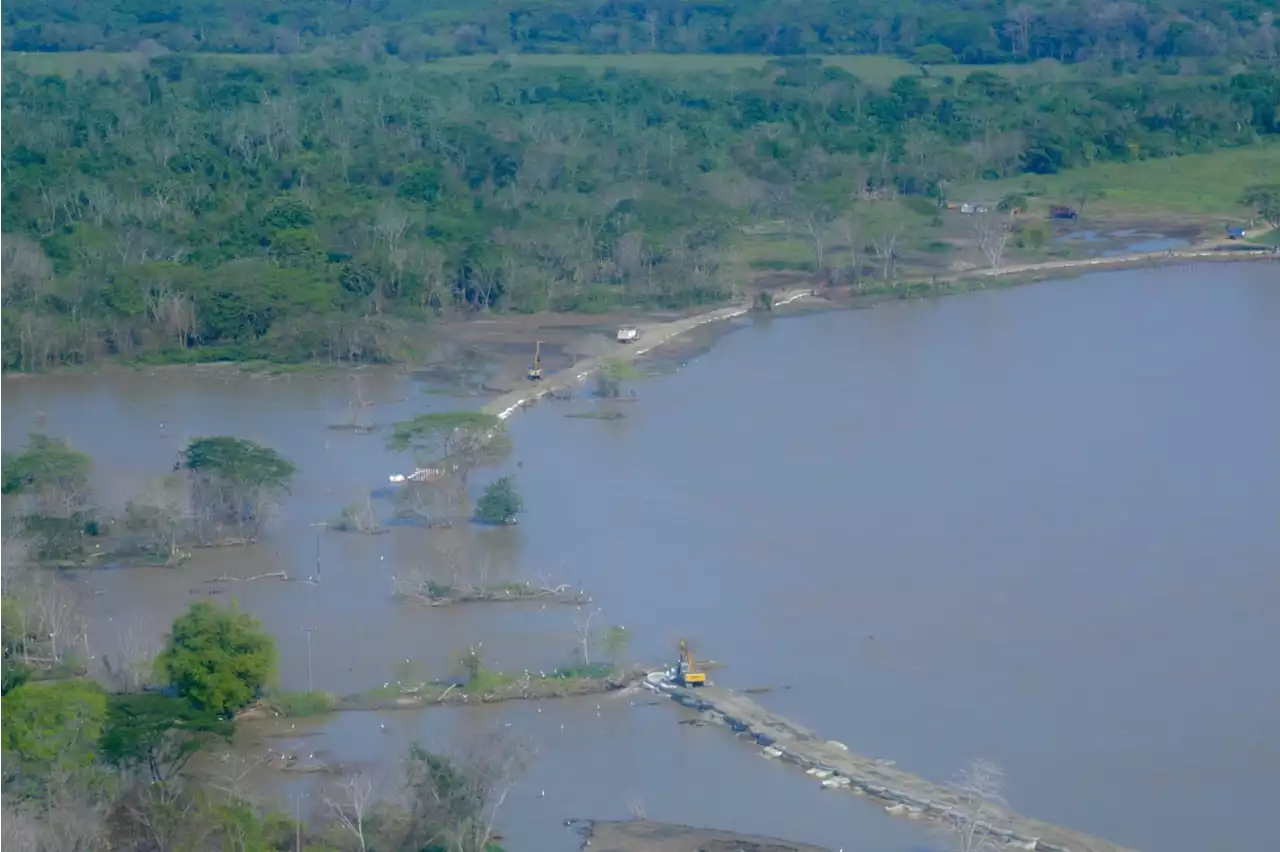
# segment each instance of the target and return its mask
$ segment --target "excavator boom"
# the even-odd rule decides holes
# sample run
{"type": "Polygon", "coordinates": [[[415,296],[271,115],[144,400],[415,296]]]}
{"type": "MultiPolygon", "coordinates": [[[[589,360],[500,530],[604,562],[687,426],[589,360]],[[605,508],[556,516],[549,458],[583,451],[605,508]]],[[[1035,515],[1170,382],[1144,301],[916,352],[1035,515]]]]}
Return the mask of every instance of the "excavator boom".
{"type": "Polygon", "coordinates": [[[680,644],[680,658],[677,665],[676,679],[679,685],[693,687],[706,685],[706,673],[698,669],[694,658],[685,640],[681,639],[680,644]]]}

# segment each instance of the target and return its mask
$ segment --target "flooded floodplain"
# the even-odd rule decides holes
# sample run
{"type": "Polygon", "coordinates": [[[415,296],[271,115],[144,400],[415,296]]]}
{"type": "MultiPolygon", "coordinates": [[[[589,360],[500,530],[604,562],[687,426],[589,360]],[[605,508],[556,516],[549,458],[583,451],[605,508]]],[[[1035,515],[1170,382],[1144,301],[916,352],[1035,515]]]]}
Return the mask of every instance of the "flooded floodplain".
{"type": "MultiPolygon", "coordinates": [[[[196,436],[231,434],[275,447],[299,466],[292,493],[266,540],[254,546],[201,550],[180,569],[126,568],[86,571],[75,580],[92,592],[93,640],[108,648],[122,625],[143,622],[158,633],[217,576],[248,577],[279,570],[318,582],[240,581],[222,587],[278,637],[284,687],[354,692],[403,675],[444,675],[458,650],[483,641],[488,665],[506,669],[554,667],[574,653],[573,609],[518,605],[421,608],[392,599],[392,577],[458,552],[492,578],[549,579],[585,587],[605,622],[629,628],[632,659],[666,661],[680,636],[689,636],[728,686],[773,686],[757,700],[858,751],[941,780],[975,756],[1003,764],[1015,808],[1141,849],[1266,848],[1278,839],[1267,809],[1280,774],[1280,392],[1280,288],[1273,263],[1112,272],[1006,290],[803,317],[748,321],[675,374],[632,383],[637,395],[614,421],[565,417],[597,402],[545,402],[513,418],[514,472],[529,509],[519,528],[431,530],[401,526],[371,537],[316,527],[374,489],[379,513],[387,478],[412,462],[385,449],[385,432],[341,429],[353,396],[351,376],[267,378],[215,371],[111,371],[5,380],[4,448],[15,449],[38,424],[94,457],[98,499],[117,510],[196,436]]],[[[466,730],[509,724],[534,744],[538,755],[503,815],[505,833],[535,848],[573,848],[565,817],[623,817],[640,802],[648,818],[722,827],[844,848],[903,850],[929,845],[923,831],[762,759],[723,730],[678,725],[679,712],[642,695],[601,700],[336,716],[305,742],[340,761],[388,766],[412,737],[442,748],[466,730]]],[[[369,422],[382,426],[423,411],[474,405],[397,371],[370,371],[360,383],[369,422]]]]}

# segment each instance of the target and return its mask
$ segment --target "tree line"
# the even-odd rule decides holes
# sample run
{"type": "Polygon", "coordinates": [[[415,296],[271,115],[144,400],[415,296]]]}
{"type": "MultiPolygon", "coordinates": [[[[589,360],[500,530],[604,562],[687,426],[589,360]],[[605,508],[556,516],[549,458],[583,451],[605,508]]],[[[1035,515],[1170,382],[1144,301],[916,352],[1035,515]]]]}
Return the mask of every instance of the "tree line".
{"type": "Polygon", "coordinates": [[[226,65],[176,55],[157,57],[148,66],[68,79],[6,70],[4,82],[3,367],[26,372],[113,356],[166,360],[241,359],[403,361],[431,332],[422,323],[448,310],[597,310],[623,304],[672,308],[724,300],[742,284],[727,257],[752,225],[779,217],[801,223],[885,191],[937,201],[951,182],[1251,145],[1280,132],[1280,76],[1273,71],[1206,79],[1123,77],[1062,82],[977,71],[965,76],[905,76],[879,87],[812,57],[777,59],[762,70],[668,78],[633,73],[495,66],[470,73],[380,72],[371,63],[226,65]]]}
{"type": "Polygon", "coordinates": [[[1274,5],[1266,0],[1240,0],[1226,4],[1195,0],[1148,4],[1111,0],[1026,0],[1016,3],[970,0],[940,5],[923,0],[895,3],[878,0],[851,3],[834,0],[784,4],[762,0],[568,0],[509,0],[465,4],[456,0],[351,0],[331,2],[221,0],[218,4],[164,4],[149,0],[117,0],[89,5],[71,0],[14,0],[4,10],[4,49],[34,51],[134,50],[142,41],[170,51],[291,54],[338,40],[369,56],[387,55],[420,60],[470,53],[754,53],[775,55],[873,53],[964,63],[1022,62],[1046,56],[1069,62],[1100,58],[1126,68],[1138,62],[1191,60],[1224,69],[1230,62],[1274,63],[1279,40],[1274,5]]]}

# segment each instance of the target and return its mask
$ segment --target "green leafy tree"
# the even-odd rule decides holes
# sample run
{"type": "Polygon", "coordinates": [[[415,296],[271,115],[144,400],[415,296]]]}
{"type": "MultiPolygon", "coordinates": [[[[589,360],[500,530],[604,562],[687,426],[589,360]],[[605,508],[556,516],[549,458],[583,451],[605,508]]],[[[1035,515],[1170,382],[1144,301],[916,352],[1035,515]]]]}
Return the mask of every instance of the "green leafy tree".
{"type": "Polygon", "coordinates": [[[1253,209],[1274,229],[1280,228],[1280,184],[1252,185],[1245,192],[1241,199],[1241,203],[1253,209]]]}
{"type": "Polygon", "coordinates": [[[58,682],[27,683],[5,694],[0,702],[3,719],[2,737],[6,776],[22,775],[38,781],[71,774],[86,769],[93,764],[107,713],[107,697],[97,685],[88,680],[70,680],[58,682]]]}
{"type": "Polygon", "coordinates": [[[96,523],[90,500],[89,478],[92,466],[88,456],[69,447],[62,439],[35,432],[19,452],[3,454],[3,494],[18,497],[19,512],[26,534],[38,559],[79,561],[85,554],[85,532],[96,532],[96,523]]]}
{"type": "Polygon", "coordinates": [[[30,667],[19,662],[5,657],[0,663],[0,680],[2,680],[2,688],[0,694],[5,695],[27,683],[31,673],[30,667]]]}
{"type": "Polygon", "coordinates": [[[181,454],[177,467],[186,471],[190,478],[193,521],[199,538],[206,542],[219,540],[229,534],[251,539],[256,536],[283,494],[288,492],[290,482],[296,471],[296,466],[274,450],[248,440],[229,437],[210,437],[193,440],[181,454]]]}
{"type": "Polygon", "coordinates": [[[222,610],[207,602],[191,604],[186,613],[175,620],[165,648],[157,659],[157,666],[172,687],[196,709],[229,718],[257,698],[276,671],[277,654],[272,637],[264,632],[256,618],[236,610],[222,610]]]}
{"type": "Polygon", "coordinates": [[[109,699],[105,726],[100,743],[101,753],[108,764],[124,770],[146,770],[153,782],[166,782],[174,778],[197,752],[217,738],[229,740],[234,731],[234,723],[202,708],[183,698],[151,693],[115,695],[109,699]]]}
{"type": "Polygon", "coordinates": [[[488,485],[477,505],[475,516],[478,521],[489,524],[502,525],[515,523],[524,506],[522,497],[516,489],[513,477],[505,476],[488,485]]]}

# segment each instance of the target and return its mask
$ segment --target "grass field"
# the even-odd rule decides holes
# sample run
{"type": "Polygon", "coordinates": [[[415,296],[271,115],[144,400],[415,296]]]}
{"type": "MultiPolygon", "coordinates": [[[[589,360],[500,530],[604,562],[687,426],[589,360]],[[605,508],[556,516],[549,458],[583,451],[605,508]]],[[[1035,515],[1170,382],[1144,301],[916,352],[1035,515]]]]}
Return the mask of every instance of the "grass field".
{"type": "Polygon", "coordinates": [[[1212,153],[1121,163],[1111,163],[1045,176],[1032,175],[1001,181],[984,181],[954,188],[950,195],[955,200],[995,201],[1012,192],[1030,192],[1037,196],[1032,206],[1060,203],[1075,206],[1071,198],[1073,188],[1087,183],[1104,189],[1105,197],[1088,203],[1088,210],[1121,214],[1199,216],[1221,216],[1235,220],[1248,218],[1253,214],[1238,202],[1246,187],[1261,183],[1275,182],[1280,174],[1280,146],[1240,149],[1228,149],[1212,153]]]}
{"type": "MultiPolygon", "coordinates": [[[[446,57],[428,65],[439,70],[467,71],[486,68],[502,57],[516,67],[547,68],[580,68],[600,72],[609,69],[658,74],[732,73],[746,70],[761,70],[775,56],[754,54],[515,54],[499,57],[490,54],[446,57]]],[[[824,65],[841,68],[874,85],[886,85],[901,76],[919,76],[921,72],[918,64],[896,57],[872,55],[822,56],[824,65]]],[[[1062,79],[1071,76],[1066,68],[1052,59],[1027,65],[929,65],[929,77],[940,79],[948,75],[959,77],[981,70],[989,70],[1010,76],[1038,76],[1048,79],[1062,79]]]]}
{"type": "MultiPolygon", "coordinates": [[[[94,75],[103,71],[111,72],[123,67],[145,68],[149,60],[144,54],[133,52],[107,52],[86,51],[82,52],[6,52],[3,56],[3,67],[16,68],[31,74],[73,77],[78,73],[94,75]]],[[[195,53],[187,55],[209,64],[240,65],[256,65],[281,62],[292,57],[276,54],[195,53]]],[[[318,52],[293,55],[294,60],[317,62],[326,60],[329,54],[318,52]]]]}
{"type": "Polygon", "coordinates": [[[113,71],[126,66],[141,68],[147,66],[148,60],[144,55],[137,53],[112,53],[89,51],[82,52],[32,53],[5,51],[2,59],[4,67],[19,69],[29,74],[42,75],[61,75],[71,77],[81,72],[91,76],[103,71],[113,71]]]}

